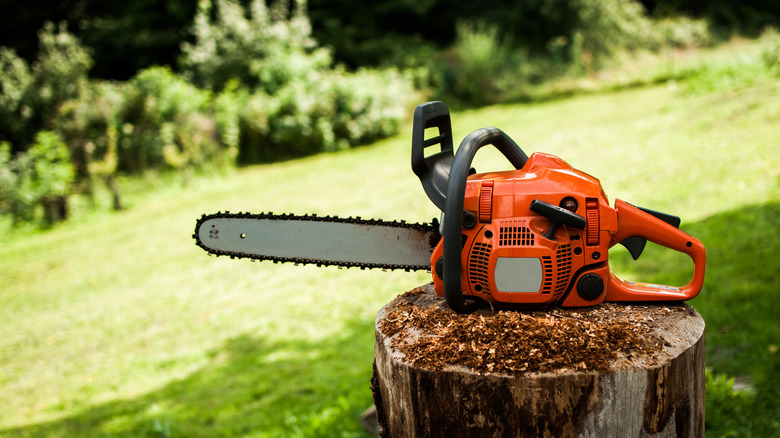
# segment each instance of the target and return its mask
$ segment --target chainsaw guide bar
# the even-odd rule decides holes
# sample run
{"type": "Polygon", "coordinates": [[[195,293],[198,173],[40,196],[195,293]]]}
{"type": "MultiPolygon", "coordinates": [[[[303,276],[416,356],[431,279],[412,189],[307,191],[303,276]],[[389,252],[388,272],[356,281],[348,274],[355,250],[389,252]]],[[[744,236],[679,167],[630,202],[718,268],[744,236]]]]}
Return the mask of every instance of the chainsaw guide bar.
{"type": "Polygon", "coordinates": [[[227,211],[202,216],[197,222],[193,236],[197,245],[212,255],[234,258],[246,258],[257,261],[287,262],[320,266],[375,268],[386,270],[431,270],[430,255],[441,238],[435,218],[432,224],[408,223],[404,221],[388,221],[355,217],[344,218],[329,216],[259,213],[232,213],[227,211]]]}

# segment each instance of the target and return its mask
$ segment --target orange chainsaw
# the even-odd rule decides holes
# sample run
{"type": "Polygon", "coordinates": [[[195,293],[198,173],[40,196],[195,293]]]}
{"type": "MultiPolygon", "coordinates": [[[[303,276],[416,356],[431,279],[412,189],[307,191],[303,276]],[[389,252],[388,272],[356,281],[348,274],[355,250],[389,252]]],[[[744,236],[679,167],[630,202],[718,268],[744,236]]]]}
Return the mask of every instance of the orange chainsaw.
{"type": "Polygon", "coordinates": [[[498,128],[483,128],[468,135],[454,153],[449,110],[443,102],[428,102],[415,108],[412,141],[412,167],[430,200],[442,211],[441,219],[430,224],[412,224],[401,221],[264,213],[257,214],[221,212],[200,217],[193,236],[199,246],[213,255],[330,266],[431,271],[435,289],[457,313],[469,313],[486,301],[496,307],[591,306],[607,301],[679,301],[694,298],[703,287],[706,252],[701,242],[679,229],[679,217],[637,207],[618,199],[611,208],[598,179],[577,170],[556,156],[536,152],[529,158],[515,142],[498,128]],[[693,261],[692,279],[682,287],[625,281],[610,271],[607,250],[620,242],[636,261],[649,241],[688,255],[693,261]],[[481,147],[494,146],[516,170],[476,174],[470,165],[481,147]]]}

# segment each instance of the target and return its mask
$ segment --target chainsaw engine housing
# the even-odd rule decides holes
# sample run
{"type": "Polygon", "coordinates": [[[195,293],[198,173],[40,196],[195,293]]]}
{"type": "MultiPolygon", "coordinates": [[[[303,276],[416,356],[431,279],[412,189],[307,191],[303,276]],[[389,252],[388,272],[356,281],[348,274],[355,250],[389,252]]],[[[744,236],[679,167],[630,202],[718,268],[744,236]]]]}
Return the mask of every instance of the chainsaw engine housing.
{"type": "MultiPolygon", "coordinates": [[[[575,169],[556,156],[535,152],[520,170],[470,175],[466,184],[464,203],[462,266],[462,288],[464,295],[506,305],[513,304],[545,306],[560,302],[565,306],[596,305],[604,300],[608,274],[607,259],[612,234],[617,228],[616,215],[596,178],[575,169]],[[566,210],[584,219],[584,228],[561,224],[546,238],[554,221],[530,209],[534,201],[540,201],[566,210]]],[[[438,293],[443,296],[443,282],[440,274],[443,245],[441,241],[431,256],[434,284],[438,293]]]]}

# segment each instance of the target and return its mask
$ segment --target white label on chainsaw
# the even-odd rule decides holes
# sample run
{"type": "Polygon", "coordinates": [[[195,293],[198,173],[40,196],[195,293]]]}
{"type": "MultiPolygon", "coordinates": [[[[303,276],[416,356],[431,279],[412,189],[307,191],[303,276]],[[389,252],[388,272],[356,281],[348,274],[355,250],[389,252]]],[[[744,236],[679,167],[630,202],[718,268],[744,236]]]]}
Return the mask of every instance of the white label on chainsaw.
{"type": "Polygon", "coordinates": [[[495,271],[495,285],[499,292],[530,293],[536,293],[540,291],[543,279],[543,272],[541,262],[539,258],[528,258],[500,257],[496,260],[495,271]]]}
{"type": "Polygon", "coordinates": [[[680,289],[675,287],[655,284],[645,283],[641,283],[630,281],[626,281],[627,284],[643,287],[658,289],[676,292],[680,292],[680,289]]]}

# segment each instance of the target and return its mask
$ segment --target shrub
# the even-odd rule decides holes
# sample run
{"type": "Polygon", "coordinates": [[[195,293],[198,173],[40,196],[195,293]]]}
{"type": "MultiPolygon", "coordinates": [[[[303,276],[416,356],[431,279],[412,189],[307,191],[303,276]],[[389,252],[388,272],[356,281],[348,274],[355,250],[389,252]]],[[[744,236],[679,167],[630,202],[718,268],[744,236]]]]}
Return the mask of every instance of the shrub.
{"type": "Polygon", "coordinates": [[[68,100],[78,98],[87,83],[87,73],[92,64],[89,52],[76,37],[69,33],[65,22],[57,26],[48,21],[39,33],[39,51],[36,61],[30,66],[23,60],[17,57],[13,51],[5,48],[0,48],[0,66],[2,70],[0,77],[1,94],[0,101],[0,126],[6,140],[11,142],[13,151],[24,151],[33,141],[38,131],[45,129],[52,130],[59,106],[68,100]]]}
{"type": "Polygon", "coordinates": [[[466,22],[458,23],[455,44],[445,62],[446,68],[444,75],[444,92],[447,99],[471,105],[484,105],[501,100],[516,87],[520,87],[528,79],[529,65],[525,50],[513,48],[508,40],[502,39],[498,27],[481,23],[466,22]]]}
{"type": "Polygon", "coordinates": [[[0,143],[0,213],[10,212],[12,203],[12,199],[16,182],[16,176],[13,171],[13,164],[10,147],[10,143],[5,141],[0,143]]]}
{"type": "Polygon", "coordinates": [[[219,137],[231,153],[237,151],[238,161],[245,163],[268,161],[345,148],[372,141],[396,133],[405,112],[405,106],[412,92],[410,81],[395,71],[360,71],[353,74],[332,66],[331,52],[317,46],[311,35],[311,27],[302,2],[295,2],[292,10],[283,2],[277,2],[269,9],[264,0],[252,0],[246,9],[236,0],[201,0],[193,29],[195,42],[184,46],[183,66],[194,83],[218,93],[215,101],[216,121],[219,137]]]}
{"type": "Polygon", "coordinates": [[[118,117],[119,170],[133,173],[162,167],[181,168],[201,165],[220,154],[214,124],[209,118],[210,93],[195,87],[165,67],[152,67],[140,72],[127,83],[118,117]]]}
{"type": "Polygon", "coordinates": [[[92,192],[91,186],[93,177],[104,179],[116,172],[117,168],[118,130],[118,114],[121,107],[124,88],[120,83],[101,81],[89,82],[78,98],[67,101],[61,106],[57,120],[57,128],[70,148],[77,180],[83,183],[83,189],[88,193],[92,192]]]}
{"type": "Polygon", "coordinates": [[[4,47],[0,47],[0,135],[2,139],[11,142],[19,143],[23,138],[26,122],[31,116],[32,109],[24,99],[33,80],[28,63],[16,55],[15,51],[4,47]]]}
{"type": "Polygon", "coordinates": [[[241,114],[249,109],[247,105],[250,93],[245,87],[241,87],[237,79],[230,80],[223,91],[217,95],[214,100],[215,121],[220,140],[227,149],[227,156],[232,159],[235,159],[238,153],[240,143],[241,129],[240,124],[241,114]]]}
{"type": "Polygon", "coordinates": [[[11,158],[8,142],[0,145],[0,179],[4,188],[0,192],[0,205],[11,214],[14,224],[34,221],[38,206],[43,207],[43,217],[45,226],[67,218],[67,197],[74,175],[67,146],[57,134],[49,131],[40,131],[36,137],[35,143],[30,149],[11,158]]]}
{"type": "Polygon", "coordinates": [[[678,17],[659,19],[656,24],[659,28],[660,33],[664,39],[664,45],[672,47],[704,47],[709,46],[713,43],[713,39],[706,21],[702,19],[694,19],[682,16],[678,17]]]}
{"type": "MultiPolygon", "coordinates": [[[[362,69],[352,74],[337,72],[332,76],[334,92],[335,113],[332,119],[334,136],[336,141],[336,149],[346,145],[355,146],[372,142],[398,133],[402,121],[409,111],[410,105],[418,99],[409,79],[393,69],[377,70],[362,69]]],[[[332,146],[326,150],[333,150],[332,146]]]]}
{"type": "Polygon", "coordinates": [[[657,50],[663,44],[663,37],[650,18],[646,16],[643,6],[635,0],[575,0],[574,4],[577,15],[576,23],[571,31],[569,45],[570,58],[573,66],[583,72],[591,72],[600,68],[620,52],[641,49],[657,50]]]}
{"type": "Polygon", "coordinates": [[[234,93],[235,98],[243,102],[244,108],[239,117],[240,141],[239,161],[246,163],[294,157],[320,152],[341,150],[374,141],[396,133],[415,95],[409,80],[395,70],[361,70],[355,73],[348,73],[338,69],[314,75],[305,81],[301,80],[291,82],[274,96],[258,91],[250,95],[234,93]]]}
{"type": "Polygon", "coordinates": [[[218,91],[224,89],[230,80],[234,79],[253,90],[261,89],[270,94],[275,94],[289,82],[302,78],[314,71],[328,69],[332,62],[330,52],[322,48],[317,48],[316,43],[311,37],[311,27],[304,10],[304,3],[296,2],[293,11],[289,10],[286,1],[275,2],[273,7],[268,8],[264,0],[251,0],[246,10],[238,0],[200,0],[192,31],[196,42],[183,45],[183,68],[196,85],[218,91]]]}

